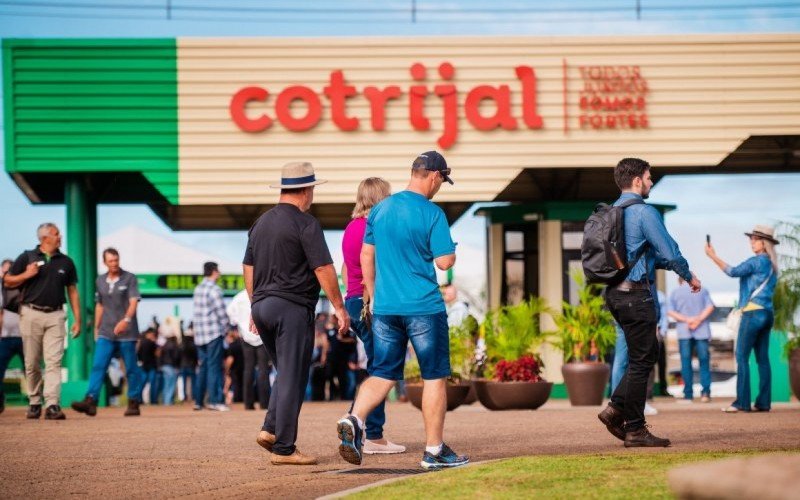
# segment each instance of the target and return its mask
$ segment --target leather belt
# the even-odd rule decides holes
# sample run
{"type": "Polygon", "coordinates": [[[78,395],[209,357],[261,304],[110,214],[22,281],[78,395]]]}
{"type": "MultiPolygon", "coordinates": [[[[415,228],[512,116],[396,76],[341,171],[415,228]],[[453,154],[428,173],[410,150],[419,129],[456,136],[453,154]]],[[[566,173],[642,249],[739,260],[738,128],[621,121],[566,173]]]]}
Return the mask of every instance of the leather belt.
{"type": "Polygon", "coordinates": [[[634,290],[650,290],[650,285],[646,282],[638,282],[624,281],[614,287],[617,291],[628,292],[634,290]]]}
{"type": "Polygon", "coordinates": [[[47,306],[39,306],[35,304],[29,303],[25,303],[27,304],[23,304],[23,305],[31,308],[37,311],[48,313],[57,311],[60,308],[56,308],[47,306]]]}

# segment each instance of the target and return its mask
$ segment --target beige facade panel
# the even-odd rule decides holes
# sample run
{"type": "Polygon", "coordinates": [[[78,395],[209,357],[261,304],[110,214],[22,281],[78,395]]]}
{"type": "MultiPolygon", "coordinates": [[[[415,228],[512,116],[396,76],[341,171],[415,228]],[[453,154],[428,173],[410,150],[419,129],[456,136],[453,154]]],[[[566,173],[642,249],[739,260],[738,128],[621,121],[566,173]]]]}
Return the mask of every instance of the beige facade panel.
{"type": "MultiPolygon", "coordinates": [[[[444,152],[457,185],[444,188],[436,199],[444,202],[493,200],[524,168],[580,168],[613,166],[621,156],[641,156],[653,164],[677,167],[716,166],[751,135],[800,135],[800,35],[786,35],[722,35],[666,37],[512,37],[179,39],[178,53],[180,164],[180,200],[181,204],[273,203],[278,195],[265,187],[276,180],[282,163],[303,158],[313,162],[319,176],[332,181],[317,190],[317,202],[351,203],[358,181],[369,174],[385,177],[398,189],[404,187],[413,155],[432,148],[444,152]],[[480,85],[510,87],[509,115],[516,120],[517,129],[478,130],[465,115],[467,95],[480,85]],[[310,88],[321,104],[319,123],[303,132],[290,131],[276,116],[276,102],[282,90],[297,85],[310,88]],[[354,86],[358,94],[346,100],[346,114],[360,119],[358,130],[341,131],[331,118],[332,106],[323,90],[334,71],[342,70],[347,85],[354,86]],[[250,120],[265,114],[274,120],[270,128],[259,132],[243,132],[232,119],[229,106],[235,93],[251,85],[268,90],[267,100],[248,102],[243,114],[250,120]],[[385,131],[372,131],[370,101],[361,93],[367,85],[381,88],[397,84],[403,95],[385,105],[385,131]],[[436,142],[442,136],[445,113],[441,98],[433,94],[436,85],[456,86],[456,141],[444,148],[436,142]],[[526,86],[526,102],[533,94],[542,127],[529,128],[523,120],[523,84],[514,72],[517,66],[533,67],[537,77],[535,91],[526,86]],[[426,85],[425,114],[430,120],[430,131],[413,130],[409,120],[409,90],[412,85],[426,85]],[[588,82],[607,107],[599,110],[581,106],[588,82]],[[426,78],[415,82],[409,69],[417,62],[427,66],[426,78]],[[631,109],[614,109],[614,98],[628,97],[637,104],[631,109]],[[451,81],[441,78],[439,64],[449,61],[455,70],[451,81]],[[613,75],[638,73],[638,78],[613,79],[613,75]],[[621,92],[603,86],[624,82],[621,92]]],[[[296,100],[288,112],[296,119],[306,115],[307,105],[296,100]]],[[[490,117],[497,108],[493,102],[482,101],[477,108],[481,116],[490,117]]]]}

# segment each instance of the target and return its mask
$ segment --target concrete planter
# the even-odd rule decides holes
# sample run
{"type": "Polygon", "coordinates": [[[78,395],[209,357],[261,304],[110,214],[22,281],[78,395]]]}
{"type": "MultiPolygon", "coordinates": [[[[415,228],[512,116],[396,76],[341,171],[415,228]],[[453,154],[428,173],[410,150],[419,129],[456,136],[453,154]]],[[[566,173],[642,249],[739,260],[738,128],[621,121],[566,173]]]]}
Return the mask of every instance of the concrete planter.
{"type": "Polygon", "coordinates": [[[501,410],[536,409],[544,404],[549,398],[553,384],[549,382],[497,382],[482,380],[473,381],[478,400],[489,410],[501,410]]]}
{"type": "Polygon", "coordinates": [[[789,372],[790,384],[792,391],[797,399],[800,400],[800,349],[795,349],[790,353],[789,360],[789,372]]]}
{"type": "MultiPolygon", "coordinates": [[[[451,411],[463,404],[471,387],[470,383],[452,384],[448,383],[446,387],[447,397],[447,411],[451,411]]],[[[418,409],[422,409],[422,400],[423,384],[417,383],[412,384],[406,384],[406,393],[410,402],[418,409]]]]}
{"type": "Polygon", "coordinates": [[[609,380],[610,373],[610,369],[608,365],[604,363],[590,362],[575,362],[562,365],[562,372],[570,401],[573,406],[597,406],[602,405],[606,388],[609,380]]]}

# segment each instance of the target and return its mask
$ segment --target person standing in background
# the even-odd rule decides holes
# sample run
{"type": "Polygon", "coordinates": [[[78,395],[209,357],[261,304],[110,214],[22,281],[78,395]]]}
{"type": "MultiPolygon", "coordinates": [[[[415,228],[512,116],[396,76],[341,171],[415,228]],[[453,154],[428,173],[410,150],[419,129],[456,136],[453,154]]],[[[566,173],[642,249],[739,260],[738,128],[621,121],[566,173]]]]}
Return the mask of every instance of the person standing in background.
{"type": "Polygon", "coordinates": [[[711,333],[708,319],[713,312],[715,308],[708,291],[704,289],[699,293],[692,293],[688,285],[683,279],[679,277],[679,287],[672,292],[669,301],[669,316],[675,320],[678,337],[681,360],[681,374],[684,384],[684,399],[679,401],[692,403],[693,396],[694,371],[692,365],[692,354],[695,350],[699,362],[701,390],[701,402],[706,403],[711,402],[711,381],[709,343],[711,338],[711,333]]]}
{"type": "Polygon", "coordinates": [[[3,278],[4,287],[21,289],[20,323],[25,361],[26,380],[28,385],[29,409],[25,418],[38,419],[41,415],[43,395],[46,405],[45,420],[62,420],[66,418],[60,406],[62,365],[66,337],[65,288],[73,315],[73,322],[70,328],[73,339],[81,334],[82,320],[79,295],[77,288],[78,276],[73,260],[60,251],[61,235],[57,226],[51,223],[42,223],[36,231],[40,244],[35,248],[24,252],[17,258],[3,278]],[[40,362],[45,359],[45,379],[43,384],[40,362]]]}
{"type": "Polygon", "coordinates": [[[118,350],[124,359],[128,387],[128,405],[124,416],[139,416],[144,382],[144,375],[138,366],[136,354],[136,343],[138,335],[137,307],[141,297],[136,276],[120,268],[120,256],[115,248],[107,248],[102,252],[103,262],[109,271],[97,277],[95,299],[95,335],[96,339],[93,364],[89,379],[89,384],[84,400],[72,403],[72,410],[91,416],[96,415],[100,392],[113,356],[118,350]]]}
{"type": "Polygon", "coordinates": [[[754,350],[759,374],[759,390],[752,411],[767,412],[771,410],[771,369],[769,357],[769,337],[774,321],[773,297],[778,278],[779,267],[775,246],[780,243],[774,236],[774,228],[763,225],[756,225],[752,232],[744,234],[749,237],[751,249],[755,255],[734,267],[719,258],[710,242],[706,244],[706,254],[727,276],[740,278],[739,306],[742,312],[736,345],[737,379],[737,398],[730,406],[723,409],[725,413],[751,412],[751,394],[749,361],[750,355],[754,350]]]}
{"type": "Polygon", "coordinates": [[[24,367],[23,345],[19,326],[19,301],[18,290],[7,290],[2,283],[2,278],[10,268],[13,261],[9,259],[4,259],[0,268],[0,414],[5,410],[5,397],[3,380],[9,363],[15,355],[19,356],[24,367]]]}
{"type": "MultiPolygon", "coordinates": [[[[669,384],[668,379],[668,364],[667,357],[666,338],[669,326],[669,320],[667,304],[668,301],[666,295],[661,290],[657,290],[657,294],[660,310],[657,334],[658,334],[659,354],[656,367],[658,376],[659,387],[657,393],[658,396],[670,396],[667,388],[669,384]]],[[[652,399],[652,388],[649,395],[652,399]]]]}
{"type": "Polygon", "coordinates": [[[162,404],[166,406],[170,406],[174,403],[178,372],[181,360],[181,353],[177,335],[179,333],[174,326],[165,321],[165,324],[160,327],[160,333],[165,339],[165,344],[161,346],[158,361],[160,371],[163,377],[162,398],[162,404]]]}
{"type": "Polygon", "coordinates": [[[143,380],[142,392],[146,386],[148,389],[148,404],[157,404],[158,400],[157,373],[158,366],[157,349],[157,336],[155,331],[152,327],[148,327],[142,334],[137,347],[137,357],[140,363],[143,380]]]}
{"type": "Polygon", "coordinates": [[[193,302],[194,308],[193,312],[194,340],[198,351],[199,369],[194,409],[201,411],[204,407],[204,401],[207,390],[209,395],[207,409],[217,411],[230,411],[229,407],[224,404],[223,385],[223,341],[229,325],[229,321],[223,300],[222,290],[216,283],[221,275],[216,262],[205,262],[203,268],[203,281],[194,289],[193,302]]]}
{"type": "Polygon", "coordinates": [[[182,381],[183,389],[183,401],[192,400],[197,399],[192,395],[196,391],[197,351],[194,341],[194,336],[193,325],[190,321],[188,328],[183,333],[181,344],[181,365],[179,377],[182,381]]]}
{"type": "Polygon", "coordinates": [[[251,314],[251,306],[249,297],[245,289],[236,294],[228,305],[227,310],[231,323],[237,327],[242,343],[244,362],[242,382],[244,407],[247,410],[255,410],[255,400],[258,400],[261,410],[266,410],[268,405],[270,389],[269,380],[270,365],[267,352],[260,337],[249,330],[249,326],[251,314]]]}

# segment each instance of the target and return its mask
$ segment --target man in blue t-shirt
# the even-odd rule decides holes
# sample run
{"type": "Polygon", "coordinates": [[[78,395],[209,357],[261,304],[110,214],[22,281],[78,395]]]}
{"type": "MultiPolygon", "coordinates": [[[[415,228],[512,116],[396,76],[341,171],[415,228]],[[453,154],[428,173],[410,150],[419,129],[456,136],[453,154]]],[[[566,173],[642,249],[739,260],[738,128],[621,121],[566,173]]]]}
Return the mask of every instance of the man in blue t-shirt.
{"type": "Polygon", "coordinates": [[[453,185],[445,159],[435,150],[418,155],[412,164],[411,179],[406,189],[387,198],[373,208],[368,219],[361,256],[366,299],[373,311],[374,354],[372,375],[362,384],[350,413],[336,424],[341,443],[339,450],[342,457],[350,463],[361,465],[364,420],[371,411],[384,400],[396,381],[402,380],[407,346],[409,339],[416,353],[424,383],[422,408],[426,434],[426,447],[421,464],[422,468],[433,469],[463,465],[469,462],[469,457],[456,455],[443,441],[443,430],[446,411],[446,378],[450,375],[448,326],[445,305],[438,287],[434,265],[443,271],[449,269],[455,264],[455,244],[451,239],[448,222],[442,209],[430,201],[445,181],[453,185]]]}

